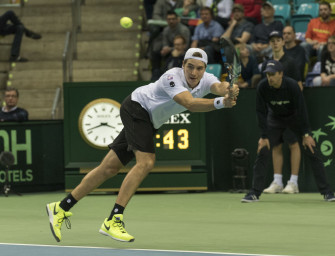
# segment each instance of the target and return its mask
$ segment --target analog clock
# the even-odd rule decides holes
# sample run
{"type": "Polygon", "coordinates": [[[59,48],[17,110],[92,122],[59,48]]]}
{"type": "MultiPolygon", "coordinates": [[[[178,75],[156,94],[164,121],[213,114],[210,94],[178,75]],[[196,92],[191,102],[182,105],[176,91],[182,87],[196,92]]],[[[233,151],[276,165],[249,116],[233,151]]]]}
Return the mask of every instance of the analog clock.
{"type": "Polygon", "coordinates": [[[119,134],[123,128],[123,125],[120,116],[120,103],[110,99],[104,98],[99,98],[88,103],[82,110],[79,116],[79,130],[82,137],[90,146],[100,149],[107,149],[107,146],[114,141],[114,140],[119,134]]]}

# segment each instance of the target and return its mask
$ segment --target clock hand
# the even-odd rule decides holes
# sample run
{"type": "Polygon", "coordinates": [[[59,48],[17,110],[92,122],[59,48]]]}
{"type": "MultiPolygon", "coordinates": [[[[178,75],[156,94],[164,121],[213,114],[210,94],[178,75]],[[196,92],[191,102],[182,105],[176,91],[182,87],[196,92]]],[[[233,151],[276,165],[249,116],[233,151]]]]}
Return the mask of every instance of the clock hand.
{"type": "Polygon", "coordinates": [[[115,129],[115,127],[107,124],[106,122],[104,125],[111,128],[115,129]]]}
{"type": "Polygon", "coordinates": [[[101,124],[94,127],[92,127],[86,130],[88,131],[102,126],[106,126],[112,128],[116,129],[114,128],[116,127],[109,125],[107,124],[109,123],[99,123],[101,124]]]}
{"type": "Polygon", "coordinates": [[[88,129],[87,130],[87,131],[100,127],[104,125],[104,123],[101,123],[101,124],[94,127],[92,127],[88,129]]]}

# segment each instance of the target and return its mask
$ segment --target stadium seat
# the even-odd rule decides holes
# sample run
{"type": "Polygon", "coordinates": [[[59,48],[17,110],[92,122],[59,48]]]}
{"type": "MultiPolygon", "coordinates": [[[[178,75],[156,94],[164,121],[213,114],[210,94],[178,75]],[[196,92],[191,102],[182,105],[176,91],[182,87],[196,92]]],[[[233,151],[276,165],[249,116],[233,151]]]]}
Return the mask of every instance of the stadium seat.
{"type": "Polygon", "coordinates": [[[276,4],[272,6],[274,6],[275,12],[274,19],[282,22],[285,27],[287,22],[290,18],[291,16],[291,5],[289,4],[276,4]]]}
{"type": "Polygon", "coordinates": [[[290,4],[291,0],[271,0],[270,2],[274,5],[289,4],[290,4]]]}
{"type": "Polygon", "coordinates": [[[310,20],[310,19],[315,18],[319,16],[319,4],[317,3],[303,3],[305,4],[301,4],[296,14],[292,15],[290,21],[291,25],[296,29],[296,32],[306,32],[308,24],[310,20]]]}
{"type": "Polygon", "coordinates": [[[206,72],[210,73],[214,75],[220,80],[221,76],[222,68],[221,64],[208,64],[206,70],[206,72]]]}
{"type": "Polygon", "coordinates": [[[293,0],[293,6],[295,11],[297,11],[302,4],[314,3],[315,5],[316,1],[317,0],[293,0]]]}
{"type": "Polygon", "coordinates": [[[310,18],[315,18],[319,16],[319,4],[317,3],[303,3],[305,4],[301,4],[296,12],[295,16],[296,15],[309,15],[312,17],[310,18]]]}
{"type": "Polygon", "coordinates": [[[310,21],[310,16],[308,15],[300,15],[302,16],[292,17],[291,18],[291,25],[295,30],[298,33],[305,33],[307,29],[309,21],[310,21]]]}

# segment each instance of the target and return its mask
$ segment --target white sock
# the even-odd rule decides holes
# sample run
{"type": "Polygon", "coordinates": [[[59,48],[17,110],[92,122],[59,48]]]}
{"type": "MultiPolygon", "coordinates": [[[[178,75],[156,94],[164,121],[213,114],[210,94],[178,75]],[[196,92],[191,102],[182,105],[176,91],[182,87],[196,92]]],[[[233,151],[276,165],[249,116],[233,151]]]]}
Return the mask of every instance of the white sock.
{"type": "Polygon", "coordinates": [[[290,182],[295,183],[293,184],[298,185],[297,181],[298,183],[298,175],[291,175],[290,180],[290,182]]]}
{"type": "Polygon", "coordinates": [[[282,174],[274,174],[274,182],[276,182],[279,186],[283,186],[282,178],[282,174]]]}

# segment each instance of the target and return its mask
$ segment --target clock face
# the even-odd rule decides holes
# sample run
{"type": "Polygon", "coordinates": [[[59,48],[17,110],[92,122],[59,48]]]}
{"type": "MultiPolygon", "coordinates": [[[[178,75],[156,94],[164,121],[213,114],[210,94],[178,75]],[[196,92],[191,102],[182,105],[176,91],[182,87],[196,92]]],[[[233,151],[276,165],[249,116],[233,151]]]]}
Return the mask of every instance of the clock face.
{"type": "Polygon", "coordinates": [[[120,116],[120,104],[113,100],[105,98],[101,98],[92,101],[85,106],[81,112],[79,118],[79,130],[82,137],[88,144],[96,148],[103,149],[107,149],[107,146],[114,141],[114,140],[119,134],[123,128],[123,125],[120,116]]]}

